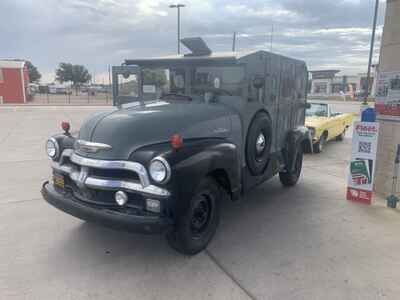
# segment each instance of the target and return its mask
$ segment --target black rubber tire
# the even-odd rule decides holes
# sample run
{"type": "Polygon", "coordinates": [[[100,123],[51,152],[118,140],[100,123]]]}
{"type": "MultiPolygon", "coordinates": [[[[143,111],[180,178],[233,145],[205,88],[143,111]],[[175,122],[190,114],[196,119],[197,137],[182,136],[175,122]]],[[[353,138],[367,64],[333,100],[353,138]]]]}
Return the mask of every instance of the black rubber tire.
{"type": "Polygon", "coordinates": [[[251,124],[249,128],[246,141],[246,145],[245,152],[247,165],[252,175],[257,176],[262,174],[266,168],[269,160],[272,136],[272,130],[271,121],[269,117],[266,113],[262,112],[256,115],[251,124]],[[261,133],[265,136],[265,148],[261,153],[257,153],[256,146],[257,140],[261,133]]]}
{"type": "Polygon", "coordinates": [[[345,132],[344,130],[341,134],[336,137],[336,141],[343,141],[345,137],[345,132]]]}
{"type": "Polygon", "coordinates": [[[313,145],[314,154],[315,153],[319,153],[323,152],[325,144],[326,144],[326,134],[323,134],[320,138],[318,142],[313,145]]]}
{"type": "Polygon", "coordinates": [[[296,158],[295,166],[294,170],[290,171],[280,172],[279,175],[280,180],[283,186],[290,187],[296,185],[300,177],[302,169],[303,159],[303,150],[300,144],[299,147],[297,151],[296,158]]]}
{"type": "Polygon", "coordinates": [[[199,185],[190,201],[190,203],[186,213],[179,217],[176,225],[173,231],[167,234],[167,241],[172,248],[181,253],[187,255],[194,255],[205,249],[213,237],[219,224],[220,216],[220,207],[222,194],[220,186],[218,184],[213,178],[206,177],[199,185]],[[210,215],[205,224],[202,232],[196,233],[193,232],[193,217],[199,202],[207,201],[209,203],[210,211],[210,215]]]}

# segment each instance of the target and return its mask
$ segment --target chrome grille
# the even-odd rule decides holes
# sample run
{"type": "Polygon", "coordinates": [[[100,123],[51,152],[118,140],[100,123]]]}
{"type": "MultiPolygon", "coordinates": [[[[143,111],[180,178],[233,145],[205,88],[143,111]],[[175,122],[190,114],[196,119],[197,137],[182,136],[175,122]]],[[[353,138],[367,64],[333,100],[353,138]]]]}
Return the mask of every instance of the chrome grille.
{"type": "Polygon", "coordinates": [[[73,149],[65,149],[62,154],[59,161],[52,164],[53,169],[66,175],[75,182],[78,187],[82,188],[87,187],[102,190],[124,190],[158,196],[165,197],[170,195],[169,191],[154,185],[151,185],[146,168],[139,163],[129,161],[101,160],[83,157],[75,153],[73,149]]]}

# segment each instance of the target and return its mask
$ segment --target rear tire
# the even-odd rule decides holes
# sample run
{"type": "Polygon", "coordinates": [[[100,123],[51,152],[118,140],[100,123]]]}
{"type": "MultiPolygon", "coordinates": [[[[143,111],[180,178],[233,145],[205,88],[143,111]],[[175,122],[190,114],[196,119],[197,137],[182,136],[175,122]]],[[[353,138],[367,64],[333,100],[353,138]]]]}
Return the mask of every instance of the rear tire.
{"type": "Polygon", "coordinates": [[[325,144],[326,144],[326,134],[323,134],[320,138],[320,139],[317,143],[316,142],[313,146],[314,153],[319,153],[323,152],[325,144]]]}
{"type": "Polygon", "coordinates": [[[343,141],[345,137],[345,132],[344,130],[341,134],[336,137],[336,141],[343,141]]]}
{"type": "Polygon", "coordinates": [[[220,217],[221,188],[213,178],[206,177],[199,185],[190,201],[189,207],[183,215],[178,218],[174,231],[167,234],[167,240],[170,246],[180,253],[188,255],[194,255],[205,249],[213,237],[218,226],[220,217]]]}
{"type": "Polygon", "coordinates": [[[302,145],[300,145],[297,151],[297,152],[294,169],[290,171],[286,170],[285,172],[280,172],[279,175],[280,180],[283,186],[288,187],[290,187],[296,185],[300,177],[302,168],[303,160],[303,150],[301,146],[302,145]]]}

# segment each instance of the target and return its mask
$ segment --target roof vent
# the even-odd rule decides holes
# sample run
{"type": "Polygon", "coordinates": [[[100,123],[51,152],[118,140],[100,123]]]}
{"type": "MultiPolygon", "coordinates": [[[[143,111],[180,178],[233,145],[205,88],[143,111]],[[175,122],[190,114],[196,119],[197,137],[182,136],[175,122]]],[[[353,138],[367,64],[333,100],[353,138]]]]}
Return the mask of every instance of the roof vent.
{"type": "Polygon", "coordinates": [[[195,37],[191,38],[185,38],[181,39],[181,43],[193,53],[185,54],[185,56],[207,56],[211,54],[212,52],[207,45],[203,39],[199,37],[195,37]]]}

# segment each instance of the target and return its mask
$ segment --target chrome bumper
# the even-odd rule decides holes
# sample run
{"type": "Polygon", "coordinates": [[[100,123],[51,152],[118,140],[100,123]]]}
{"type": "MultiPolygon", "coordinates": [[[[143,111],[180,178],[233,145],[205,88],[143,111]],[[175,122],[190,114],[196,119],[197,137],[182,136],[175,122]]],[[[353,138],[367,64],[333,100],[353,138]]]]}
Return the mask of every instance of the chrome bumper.
{"type": "Polygon", "coordinates": [[[170,230],[173,224],[173,220],[163,216],[158,216],[146,214],[138,215],[128,210],[126,211],[117,211],[105,208],[100,208],[78,200],[68,193],[61,193],[51,184],[46,181],[43,185],[41,192],[44,198],[48,203],[65,212],[80,219],[98,223],[112,228],[126,230],[138,233],[161,233],[170,230]]]}
{"type": "Polygon", "coordinates": [[[76,154],[72,149],[65,149],[61,155],[59,162],[52,162],[52,168],[57,171],[69,176],[79,187],[87,187],[95,189],[108,190],[124,190],[162,197],[166,197],[170,196],[170,192],[167,190],[151,184],[147,170],[142,164],[136,162],[124,161],[100,160],[96,159],[86,158],[76,154]],[[90,175],[89,168],[116,170],[125,170],[133,172],[137,174],[139,178],[139,181],[135,181],[106,179],[90,175]],[[68,158],[73,164],[66,163],[66,158],[68,158]],[[80,170],[77,169],[75,165],[80,165],[80,170]]]}

